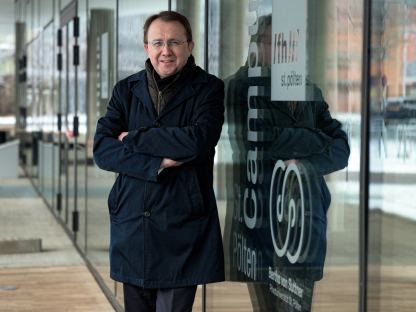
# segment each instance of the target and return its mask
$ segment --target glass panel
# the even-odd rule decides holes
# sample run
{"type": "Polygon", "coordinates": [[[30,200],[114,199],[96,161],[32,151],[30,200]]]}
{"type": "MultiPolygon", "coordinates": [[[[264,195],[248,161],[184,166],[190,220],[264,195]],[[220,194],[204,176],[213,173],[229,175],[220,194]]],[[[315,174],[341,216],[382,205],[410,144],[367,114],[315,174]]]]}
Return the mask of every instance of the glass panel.
{"type": "Polygon", "coordinates": [[[204,56],[205,40],[204,42],[205,34],[205,1],[201,0],[195,1],[178,0],[174,0],[172,3],[172,9],[184,15],[188,18],[192,30],[193,40],[195,44],[192,54],[195,58],[196,64],[202,68],[204,68],[204,56]]]}
{"type": "Polygon", "coordinates": [[[18,105],[19,101],[15,96],[20,90],[19,88],[21,84],[15,86],[15,82],[18,81],[18,77],[15,77],[15,53],[20,57],[21,47],[21,23],[15,32],[14,14],[14,3],[11,1],[2,1],[2,18],[0,22],[0,45],[1,49],[0,56],[0,144],[1,144],[16,137],[15,130],[15,125],[19,120],[14,119],[19,117],[18,105]],[[16,33],[17,39],[15,39],[15,34],[16,33]]]}
{"type": "Polygon", "coordinates": [[[147,56],[143,47],[143,31],[142,31],[145,20],[151,15],[168,9],[168,0],[155,0],[148,2],[138,2],[133,0],[119,1],[118,40],[118,79],[124,78],[144,68],[144,63],[147,58],[147,56]]]}
{"type": "Polygon", "coordinates": [[[75,88],[77,82],[75,78],[75,68],[73,64],[74,57],[73,48],[74,41],[73,36],[73,22],[71,21],[66,25],[67,36],[66,41],[67,63],[66,74],[67,100],[65,109],[66,115],[66,124],[64,128],[66,136],[66,151],[67,163],[66,187],[67,191],[66,196],[66,217],[67,225],[72,232],[72,219],[74,208],[76,204],[75,189],[77,186],[75,179],[76,172],[75,155],[76,151],[77,151],[74,138],[73,125],[74,125],[73,121],[76,113],[75,106],[75,88]]]}
{"type": "MultiPolygon", "coordinates": [[[[16,22],[24,22],[25,20],[24,11],[25,1],[21,0],[16,0],[14,3],[15,21],[16,22]]],[[[12,15],[11,13],[10,11],[10,15],[12,15]]],[[[12,4],[11,1],[10,4],[12,4]]]]}
{"type": "Polygon", "coordinates": [[[55,113],[54,108],[54,73],[55,65],[54,32],[53,23],[50,23],[40,35],[41,45],[40,57],[41,61],[38,69],[40,73],[39,89],[40,111],[41,128],[44,141],[42,159],[38,159],[43,168],[39,168],[41,177],[41,190],[45,198],[51,206],[52,205],[53,197],[53,183],[54,170],[56,170],[54,159],[52,143],[52,133],[55,113]]]}
{"type": "Polygon", "coordinates": [[[68,137],[66,134],[69,128],[68,107],[70,90],[69,89],[69,67],[70,61],[69,52],[70,46],[68,40],[69,35],[67,27],[66,25],[61,28],[62,32],[62,64],[60,96],[61,98],[62,124],[62,130],[63,134],[62,137],[60,171],[60,179],[62,198],[62,208],[60,214],[64,222],[68,224],[69,211],[68,204],[68,191],[69,183],[68,185],[69,159],[69,151],[68,153],[69,146],[68,137]]]}
{"type": "Polygon", "coordinates": [[[226,119],[217,151],[216,168],[216,190],[224,240],[227,283],[207,285],[207,311],[308,311],[357,311],[358,307],[359,162],[360,148],[362,1],[323,1],[317,6],[311,1],[225,1],[211,0],[209,16],[209,70],[224,79],[226,91],[226,119]],[[350,151],[350,165],[345,169],[350,151]]]}
{"type": "Polygon", "coordinates": [[[363,1],[359,0],[341,1],[325,1],[324,7],[315,7],[316,12],[311,12],[315,22],[311,24],[317,28],[311,39],[314,56],[315,65],[313,69],[314,77],[319,85],[324,85],[324,95],[328,103],[332,115],[342,122],[343,130],[347,133],[351,153],[349,159],[347,170],[341,170],[325,176],[332,199],[328,212],[327,253],[323,279],[315,285],[313,304],[313,309],[320,311],[357,311],[358,307],[359,293],[359,188],[361,128],[361,87],[362,61],[363,1]],[[320,29],[324,29],[324,34],[320,34],[320,29]],[[324,48],[320,48],[320,44],[324,44],[324,48]]]}
{"type": "Polygon", "coordinates": [[[39,6],[40,17],[39,15],[40,22],[40,26],[41,28],[46,26],[53,18],[54,1],[52,0],[38,0],[40,1],[39,6]]]}
{"type": "Polygon", "coordinates": [[[87,0],[79,0],[78,3],[79,33],[78,42],[80,52],[79,53],[79,64],[77,67],[77,79],[76,83],[78,88],[76,114],[79,121],[79,125],[78,129],[79,135],[76,140],[77,160],[77,178],[76,185],[77,189],[76,208],[79,214],[79,227],[77,235],[77,244],[85,253],[87,244],[86,240],[87,232],[87,186],[87,110],[87,98],[86,96],[87,82],[86,78],[87,74],[87,23],[87,0]]]}
{"type": "Polygon", "coordinates": [[[62,141],[62,135],[59,131],[58,126],[58,114],[62,114],[62,110],[60,100],[61,94],[60,90],[61,84],[62,72],[58,71],[57,66],[57,52],[63,52],[58,49],[57,34],[59,27],[59,6],[57,4],[53,6],[53,20],[52,24],[53,29],[50,35],[48,35],[48,40],[52,40],[53,51],[50,59],[53,60],[52,68],[53,90],[52,88],[53,105],[54,117],[53,115],[52,127],[53,153],[53,161],[54,165],[52,182],[53,186],[53,196],[52,200],[54,213],[58,214],[59,212],[58,208],[61,208],[62,201],[59,197],[62,193],[62,186],[60,183],[60,170],[62,158],[60,149],[62,141]]]}
{"type": "Polygon", "coordinates": [[[27,42],[30,42],[33,38],[33,15],[34,1],[26,1],[24,7],[25,5],[24,12],[25,18],[27,25],[26,29],[27,33],[26,34],[27,42]]]}
{"type": "MultiPolygon", "coordinates": [[[[14,99],[14,62],[15,44],[13,18],[9,17],[0,22],[0,44],[2,51],[0,55],[0,118],[6,116],[11,117],[14,113],[14,109],[13,105],[14,99]]],[[[13,14],[13,2],[8,1],[2,5],[2,10],[4,10],[4,14],[13,14]]],[[[1,119],[0,125],[4,127],[7,123],[11,126],[15,126],[10,121],[6,123],[6,119],[1,119]]]]}
{"type": "Polygon", "coordinates": [[[370,212],[370,233],[368,311],[405,311],[414,309],[414,291],[416,256],[416,249],[413,239],[416,233],[416,206],[413,196],[416,178],[416,3],[412,1],[372,1],[373,8],[371,42],[371,87],[370,162],[370,196],[369,200],[370,212]]]}
{"type": "Polygon", "coordinates": [[[41,16],[40,7],[40,0],[34,0],[33,2],[32,0],[33,17],[32,15],[33,21],[32,19],[33,31],[33,37],[36,38],[41,32],[43,24],[42,26],[40,23],[40,14],[41,16]]]}
{"type": "Polygon", "coordinates": [[[22,88],[22,93],[20,96],[21,102],[24,106],[24,110],[23,115],[26,114],[26,118],[23,117],[21,123],[22,127],[26,127],[28,133],[25,137],[22,150],[23,154],[22,159],[23,167],[26,171],[28,175],[31,175],[32,151],[31,153],[32,146],[31,131],[29,128],[29,120],[31,120],[31,116],[29,112],[30,101],[30,93],[29,91],[31,86],[29,82],[31,78],[31,68],[30,49],[31,51],[30,45],[25,47],[21,60],[23,61],[26,56],[26,88],[22,88]]]}
{"type": "Polygon", "coordinates": [[[67,111],[66,106],[68,101],[67,97],[68,93],[67,86],[67,80],[68,57],[67,52],[68,46],[67,31],[67,27],[60,28],[60,8],[56,7],[55,18],[55,26],[57,30],[60,29],[62,38],[62,45],[59,51],[60,51],[62,59],[62,69],[57,74],[58,83],[57,87],[59,91],[56,103],[57,107],[56,110],[61,116],[61,128],[56,136],[55,140],[56,144],[55,149],[59,165],[59,169],[56,175],[55,185],[57,193],[56,206],[57,212],[64,222],[68,219],[67,188],[67,170],[68,166],[67,151],[68,145],[65,133],[68,126],[67,111]]]}
{"type": "Polygon", "coordinates": [[[38,170],[39,158],[39,142],[42,138],[40,118],[39,90],[40,72],[39,70],[40,62],[39,58],[40,54],[39,50],[40,44],[40,38],[38,37],[29,44],[27,48],[27,59],[28,63],[27,74],[27,100],[26,98],[28,119],[27,122],[27,130],[31,133],[29,141],[29,144],[31,148],[28,152],[27,158],[29,175],[31,175],[35,184],[38,185],[39,181],[39,174],[38,170]]]}
{"type": "Polygon", "coordinates": [[[65,8],[67,6],[72,2],[75,0],[60,0],[60,6],[61,10],[65,8]]]}
{"type": "Polygon", "coordinates": [[[65,71],[63,72],[65,84],[63,86],[66,90],[66,96],[64,108],[65,120],[64,130],[65,134],[65,150],[64,154],[66,166],[64,167],[65,173],[65,220],[69,229],[74,232],[76,241],[81,250],[85,250],[86,225],[86,151],[85,147],[86,135],[86,104],[85,100],[86,82],[86,39],[87,33],[85,1],[78,2],[79,31],[80,35],[77,42],[80,48],[79,61],[79,65],[74,67],[75,61],[74,46],[76,42],[74,35],[74,22],[72,19],[64,28],[64,43],[65,63],[65,71]],[[78,136],[75,135],[75,118],[78,118],[78,136]],[[77,220],[72,219],[78,214],[77,220]]]}
{"type": "Polygon", "coordinates": [[[116,35],[116,1],[93,1],[89,0],[89,17],[88,21],[89,29],[87,62],[88,66],[87,73],[87,107],[88,116],[86,145],[87,149],[87,165],[88,192],[87,205],[88,209],[87,220],[87,256],[105,281],[110,289],[114,291],[114,282],[109,277],[109,258],[108,254],[109,236],[109,222],[107,206],[107,197],[115,176],[114,173],[101,170],[95,165],[92,155],[93,145],[93,139],[98,118],[104,113],[110,97],[112,87],[115,83],[116,69],[115,49],[116,35]]]}

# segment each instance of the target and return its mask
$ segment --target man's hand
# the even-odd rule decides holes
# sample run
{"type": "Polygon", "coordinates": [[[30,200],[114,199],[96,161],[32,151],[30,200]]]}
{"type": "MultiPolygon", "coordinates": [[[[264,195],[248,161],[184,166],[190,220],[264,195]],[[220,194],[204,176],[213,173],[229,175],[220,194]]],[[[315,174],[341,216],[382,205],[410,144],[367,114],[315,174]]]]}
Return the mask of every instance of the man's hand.
{"type": "Polygon", "coordinates": [[[128,135],[128,132],[123,132],[118,136],[118,140],[121,141],[122,141],[124,137],[128,135]]]}
{"type": "MultiPolygon", "coordinates": [[[[176,167],[181,165],[184,163],[167,158],[164,158],[161,163],[160,165],[160,169],[162,169],[172,167],[176,167]]],[[[124,137],[128,135],[128,132],[123,132],[118,136],[118,140],[121,141],[122,141],[124,137]]]]}
{"type": "Polygon", "coordinates": [[[284,162],[286,166],[289,166],[291,164],[295,164],[296,166],[298,162],[299,161],[295,159],[291,159],[289,160],[285,160],[284,162]]]}
{"type": "Polygon", "coordinates": [[[162,169],[171,167],[175,167],[179,166],[183,164],[182,162],[177,161],[167,158],[163,158],[163,159],[160,165],[160,169],[162,169]]]}

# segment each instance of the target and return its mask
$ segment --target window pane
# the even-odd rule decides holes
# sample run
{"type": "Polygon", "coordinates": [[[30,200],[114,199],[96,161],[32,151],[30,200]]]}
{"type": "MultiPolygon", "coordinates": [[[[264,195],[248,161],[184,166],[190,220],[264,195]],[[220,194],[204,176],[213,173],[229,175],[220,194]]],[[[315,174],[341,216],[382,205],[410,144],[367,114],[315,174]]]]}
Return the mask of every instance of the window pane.
{"type": "Polygon", "coordinates": [[[416,30],[416,4],[411,1],[372,1],[373,8],[371,42],[372,46],[371,65],[371,104],[370,143],[370,193],[369,204],[370,208],[369,295],[369,310],[386,311],[398,310],[403,311],[414,309],[414,290],[416,255],[414,239],[416,232],[416,206],[414,198],[416,175],[416,30]]]}
{"type": "Polygon", "coordinates": [[[93,159],[93,140],[98,119],[104,114],[110,98],[112,87],[115,83],[116,75],[116,14],[117,0],[111,0],[101,1],[97,0],[89,0],[82,6],[80,15],[85,17],[84,26],[86,35],[88,30],[88,37],[83,38],[86,49],[82,51],[86,58],[82,65],[85,70],[81,79],[84,85],[83,105],[80,109],[80,118],[82,113],[85,118],[83,133],[85,137],[86,154],[87,158],[85,164],[80,164],[80,169],[86,169],[87,188],[86,209],[82,216],[81,224],[86,224],[83,229],[86,240],[82,246],[88,258],[100,274],[110,290],[114,291],[115,282],[109,278],[109,264],[108,249],[110,236],[108,210],[102,208],[107,206],[107,198],[115,177],[114,173],[102,170],[97,167],[93,159]]]}
{"type": "Polygon", "coordinates": [[[207,286],[207,311],[298,311],[312,309],[316,311],[358,311],[359,197],[360,121],[361,102],[362,1],[321,1],[319,7],[307,1],[226,1],[210,0],[209,5],[209,70],[224,79],[226,91],[226,120],[217,150],[216,169],[216,190],[224,239],[227,283],[207,286]]]}
{"type": "Polygon", "coordinates": [[[184,15],[188,18],[192,30],[193,40],[195,44],[192,54],[195,58],[196,64],[202,68],[204,68],[204,58],[205,18],[205,1],[200,0],[196,1],[174,0],[172,3],[172,9],[184,15]]]}
{"type": "Polygon", "coordinates": [[[118,42],[118,79],[124,78],[144,68],[144,64],[147,58],[143,45],[143,26],[146,19],[151,15],[168,9],[168,0],[155,0],[148,2],[138,2],[133,0],[119,1],[118,42]]]}

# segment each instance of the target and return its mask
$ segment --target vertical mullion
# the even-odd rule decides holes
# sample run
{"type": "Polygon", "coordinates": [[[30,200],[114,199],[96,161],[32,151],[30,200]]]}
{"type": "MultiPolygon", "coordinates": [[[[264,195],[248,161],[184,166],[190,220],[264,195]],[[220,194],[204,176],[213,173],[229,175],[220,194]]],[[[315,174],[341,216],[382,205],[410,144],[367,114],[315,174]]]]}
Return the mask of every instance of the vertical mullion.
{"type": "Polygon", "coordinates": [[[119,42],[119,38],[118,34],[119,26],[119,0],[117,0],[116,3],[116,28],[114,33],[115,35],[116,46],[115,47],[115,81],[117,82],[119,78],[118,71],[118,60],[119,42]]]}
{"type": "MultiPolygon", "coordinates": [[[[77,242],[77,233],[79,229],[78,202],[78,152],[77,154],[78,146],[78,134],[79,128],[78,119],[78,109],[79,111],[78,102],[78,66],[80,59],[80,50],[78,47],[78,51],[73,50],[73,59],[77,57],[77,62],[73,62],[74,70],[74,100],[75,100],[73,128],[74,134],[74,186],[73,184],[74,192],[74,200],[72,224],[73,225],[74,241],[77,242]]],[[[76,2],[76,12],[72,22],[73,24],[73,31],[78,27],[78,34],[79,36],[80,23],[78,15],[78,2],[76,2]]],[[[74,45],[73,47],[78,46],[78,37],[73,32],[74,45]]]]}
{"type": "Polygon", "coordinates": [[[369,235],[369,155],[369,142],[370,112],[370,83],[371,69],[370,65],[371,61],[371,0],[364,0],[363,17],[363,49],[362,72],[362,86],[361,137],[360,177],[360,275],[359,312],[367,312],[368,275],[369,235]]]}
{"type": "Polygon", "coordinates": [[[204,28],[204,68],[208,73],[209,71],[209,62],[208,55],[209,53],[208,48],[209,50],[208,40],[209,20],[209,0],[203,0],[205,1],[204,6],[204,21],[205,19],[204,28]]]}
{"type": "MultiPolygon", "coordinates": [[[[208,8],[208,0],[204,0],[204,69],[208,72],[209,72],[208,53],[208,25],[209,27],[208,20],[209,15],[208,8]]],[[[206,284],[205,284],[203,285],[202,286],[202,312],[206,312],[206,284]]]]}

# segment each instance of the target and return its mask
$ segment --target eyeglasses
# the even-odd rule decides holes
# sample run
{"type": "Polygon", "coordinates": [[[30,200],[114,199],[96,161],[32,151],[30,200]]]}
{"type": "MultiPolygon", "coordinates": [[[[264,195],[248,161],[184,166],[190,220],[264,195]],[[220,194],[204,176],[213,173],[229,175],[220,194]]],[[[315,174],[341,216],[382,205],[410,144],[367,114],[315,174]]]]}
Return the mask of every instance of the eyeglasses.
{"type": "Polygon", "coordinates": [[[168,47],[172,49],[178,48],[179,47],[185,43],[189,41],[185,40],[186,41],[180,41],[175,39],[171,39],[166,41],[160,40],[154,40],[150,42],[150,45],[154,47],[155,49],[160,50],[167,44],[168,47]]]}

